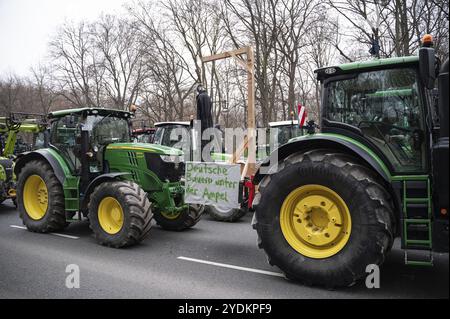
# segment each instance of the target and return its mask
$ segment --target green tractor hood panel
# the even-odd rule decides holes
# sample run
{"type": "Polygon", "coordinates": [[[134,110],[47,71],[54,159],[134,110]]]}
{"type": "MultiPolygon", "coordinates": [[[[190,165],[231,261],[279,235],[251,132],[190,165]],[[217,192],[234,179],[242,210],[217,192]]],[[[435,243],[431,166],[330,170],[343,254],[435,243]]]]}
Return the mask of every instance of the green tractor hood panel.
{"type": "Polygon", "coordinates": [[[184,153],[180,150],[159,145],[140,143],[118,143],[107,146],[105,153],[105,160],[108,164],[110,173],[130,172],[130,179],[137,183],[147,190],[161,190],[163,182],[179,182],[184,173],[184,153]]]}
{"type": "Polygon", "coordinates": [[[107,147],[107,150],[113,150],[134,151],[157,154],[159,155],[182,156],[183,152],[177,149],[155,144],[137,143],[118,143],[116,144],[112,144],[107,147]]]}

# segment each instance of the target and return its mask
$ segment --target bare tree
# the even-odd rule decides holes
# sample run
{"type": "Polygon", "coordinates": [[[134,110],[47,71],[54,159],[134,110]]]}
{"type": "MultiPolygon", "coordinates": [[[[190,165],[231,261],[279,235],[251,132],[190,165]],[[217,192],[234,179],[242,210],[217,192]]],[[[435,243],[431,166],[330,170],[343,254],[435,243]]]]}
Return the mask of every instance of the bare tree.
{"type": "Polygon", "coordinates": [[[0,79],[0,108],[2,115],[8,115],[12,110],[16,110],[19,106],[19,98],[23,91],[23,87],[22,80],[18,76],[10,74],[6,79],[0,79]]]}
{"type": "MultiPolygon", "coordinates": [[[[380,53],[377,57],[405,56],[412,55],[419,47],[421,38],[426,32],[436,35],[436,47],[439,52],[448,47],[448,1],[410,0],[328,0],[329,6],[336,10],[339,14],[351,28],[348,37],[355,43],[360,43],[363,47],[368,48],[375,42],[380,45],[380,53]]],[[[348,57],[349,53],[338,48],[341,54],[348,57]]]]}
{"type": "MultiPolygon", "coordinates": [[[[288,80],[288,93],[287,104],[290,112],[294,112],[294,108],[296,100],[296,80],[298,77],[298,67],[303,48],[309,45],[309,31],[315,28],[315,24],[318,20],[319,15],[317,13],[323,10],[323,6],[319,6],[318,2],[314,0],[282,0],[278,10],[277,11],[279,24],[278,49],[283,56],[284,60],[283,67],[284,73],[288,80]]],[[[286,118],[286,113],[284,117],[286,118]]]]}
{"type": "Polygon", "coordinates": [[[246,72],[232,60],[202,64],[202,57],[223,51],[251,45],[255,53],[255,67],[257,122],[262,126],[271,121],[289,118],[297,101],[306,105],[312,118],[320,118],[320,90],[314,70],[334,63],[349,62],[370,57],[369,48],[379,43],[379,49],[372,52],[375,57],[389,57],[415,54],[425,33],[434,34],[437,53],[442,59],[448,57],[449,39],[448,15],[449,5],[446,0],[310,0],[163,0],[159,3],[152,1],[138,0],[128,7],[128,16],[102,15],[93,22],[67,23],[62,25],[49,47],[51,63],[34,68],[29,79],[10,76],[0,81],[0,112],[6,113],[12,110],[31,110],[42,113],[65,107],[110,107],[126,109],[132,104],[139,104],[139,115],[150,122],[170,120],[186,120],[195,114],[195,85],[201,82],[206,86],[213,100],[215,122],[231,126],[243,126],[246,120],[246,72]]]}
{"type": "Polygon", "coordinates": [[[34,87],[36,97],[33,106],[37,108],[42,115],[47,115],[52,108],[56,100],[58,95],[55,89],[54,83],[53,72],[50,67],[45,65],[39,64],[38,66],[31,69],[32,76],[30,80],[29,79],[30,86],[34,87]]]}
{"type": "Polygon", "coordinates": [[[101,100],[102,90],[101,84],[103,81],[102,77],[98,78],[97,65],[99,57],[98,52],[92,40],[90,26],[84,22],[80,22],[78,25],[68,23],[62,26],[59,32],[50,44],[51,56],[55,62],[55,69],[59,87],[60,94],[66,98],[73,106],[86,107],[101,106],[97,103],[101,100]]]}
{"type": "MultiPolygon", "coordinates": [[[[344,18],[347,24],[350,25],[353,31],[350,36],[352,40],[362,44],[368,48],[375,43],[379,45],[381,52],[373,52],[378,58],[382,54],[387,55],[382,38],[380,27],[381,23],[382,25],[383,11],[386,7],[378,2],[386,2],[382,0],[328,0],[327,2],[329,6],[335,10],[340,16],[344,18]]],[[[336,44],[336,48],[348,59],[348,54],[346,54],[340,49],[338,44],[336,44]]]]}
{"type": "Polygon", "coordinates": [[[275,93],[273,90],[274,84],[273,77],[276,74],[270,74],[270,61],[276,51],[278,32],[276,10],[279,0],[263,0],[259,1],[243,0],[225,0],[222,9],[222,13],[228,35],[235,47],[250,45],[254,46],[255,54],[255,77],[257,93],[256,96],[257,104],[261,111],[261,120],[264,126],[272,120],[274,104],[271,102],[275,93]]]}
{"type": "Polygon", "coordinates": [[[213,62],[207,65],[202,63],[202,57],[215,54],[225,49],[226,32],[220,15],[219,6],[216,1],[200,0],[186,0],[178,1],[168,0],[162,4],[167,10],[168,17],[171,23],[174,34],[187,49],[187,53],[190,57],[190,66],[192,65],[193,72],[190,72],[193,81],[197,83],[203,83],[208,90],[214,102],[214,113],[217,123],[221,115],[222,107],[225,104],[223,83],[221,83],[219,72],[225,75],[229,70],[224,70],[223,65],[229,66],[229,64],[219,63],[213,62]]]}
{"type": "Polygon", "coordinates": [[[132,23],[126,19],[117,18],[116,16],[107,15],[102,17],[94,26],[93,35],[93,40],[97,49],[102,53],[102,58],[96,66],[96,70],[93,74],[98,75],[101,71],[103,86],[107,97],[115,108],[123,109],[127,109],[136,102],[137,98],[146,75],[146,70],[143,57],[144,53],[144,49],[132,23]]]}
{"type": "MultiPolygon", "coordinates": [[[[327,9],[324,9],[319,15],[319,19],[315,22],[314,27],[309,29],[309,36],[307,40],[309,44],[304,53],[303,58],[299,66],[300,70],[299,72],[301,76],[298,79],[300,87],[306,86],[311,88],[311,93],[313,96],[308,98],[308,103],[304,102],[310,113],[312,118],[318,120],[321,116],[320,103],[321,105],[321,88],[319,83],[317,82],[315,70],[328,66],[334,62],[338,50],[335,48],[336,39],[339,35],[339,30],[337,27],[336,29],[337,21],[329,14],[327,9]]],[[[302,89],[303,93],[307,89],[302,89]]]]}
{"type": "MultiPolygon", "coordinates": [[[[145,89],[147,93],[152,92],[154,97],[163,101],[157,104],[165,107],[165,114],[170,115],[169,118],[182,119],[186,116],[186,102],[193,90],[195,84],[191,79],[189,72],[189,66],[184,57],[181,51],[173,42],[167,29],[164,25],[158,25],[152,13],[152,5],[140,3],[137,7],[130,8],[129,12],[131,13],[135,20],[135,31],[139,33],[145,54],[143,57],[145,65],[148,69],[148,76],[145,89]]],[[[146,100],[151,103],[151,98],[146,100]]],[[[152,107],[150,104],[146,107],[152,107]]]]}

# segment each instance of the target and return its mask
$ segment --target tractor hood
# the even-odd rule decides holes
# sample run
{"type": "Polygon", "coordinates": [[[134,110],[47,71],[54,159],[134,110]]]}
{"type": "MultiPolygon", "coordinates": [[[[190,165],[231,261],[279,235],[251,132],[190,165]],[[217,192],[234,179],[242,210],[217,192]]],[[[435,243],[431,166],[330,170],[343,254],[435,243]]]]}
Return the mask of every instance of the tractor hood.
{"type": "Polygon", "coordinates": [[[141,143],[119,143],[115,144],[111,144],[107,146],[107,150],[116,150],[135,151],[139,151],[147,153],[151,153],[160,155],[181,156],[184,154],[181,150],[160,145],[155,144],[141,143]]]}
{"type": "Polygon", "coordinates": [[[177,149],[159,145],[144,143],[116,143],[108,145],[105,154],[105,159],[108,163],[110,172],[130,172],[136,182],[143,183],[147,185],[145,189],[151,189],[158,186],[161,182],[179,182],[184,174],[185,170],[184,155],[182,151],[177,149]]]}

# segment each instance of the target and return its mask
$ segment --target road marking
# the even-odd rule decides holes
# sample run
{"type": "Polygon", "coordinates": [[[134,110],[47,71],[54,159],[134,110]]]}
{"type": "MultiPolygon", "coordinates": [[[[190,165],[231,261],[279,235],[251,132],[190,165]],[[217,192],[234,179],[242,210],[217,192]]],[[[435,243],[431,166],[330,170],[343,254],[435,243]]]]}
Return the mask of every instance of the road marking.
{"type": "Polygon", "coordinates": [[[10,225],[11,228],[14,228],[26,230],[26,227],[13,225],[10,225]]]}
{"type": "MultiPolygon", "coordinates": [[[[79,239],[79,237],[63,234],[55,233],[49,233],[50,235],[59,236],[57,237],[62,237],[70,239],[74,239],[75,240],[79,239]]],[[[23,226],[11,225],[10,226],[11,228],[22,229],[22,230],[26,230],[27,228],[23,226]]]]}
{"type": "Polygon", "coordinates": [[[197,259],[180,256],[177,259],[188,261],[205,264],[210,265],[237,270],[251,272],[256,273],[273,276],[280,277],[284,277],[284,274],[275,272],[268,271],[257,269],[238,266],[227,264],[220,263],[197,259]]]}
{"type": "Polygon", "coordinates": [[[76,240],[80,238],[80,237],[68,235],[56,233],[49,233],[52,235],[66,238],[71,239],[72,239],[76,240]]]}

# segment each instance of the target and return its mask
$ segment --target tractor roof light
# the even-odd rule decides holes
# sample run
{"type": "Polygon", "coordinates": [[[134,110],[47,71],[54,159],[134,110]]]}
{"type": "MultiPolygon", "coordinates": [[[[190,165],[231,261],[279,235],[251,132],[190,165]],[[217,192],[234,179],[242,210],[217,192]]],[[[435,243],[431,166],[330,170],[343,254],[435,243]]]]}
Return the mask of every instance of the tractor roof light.
{"type": "Polygon", "coordinates": [[[427,34],[423,36],[422,41],[422,46],[425,47],[433,47],[434,43],[434,40],[432,35],[431,34],[427,34]]]}

